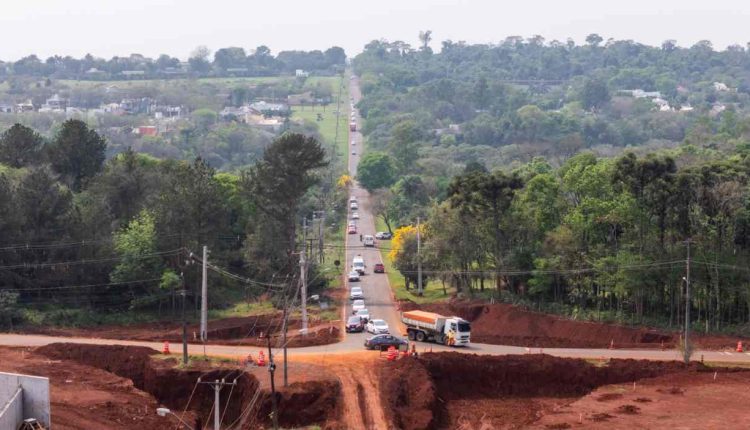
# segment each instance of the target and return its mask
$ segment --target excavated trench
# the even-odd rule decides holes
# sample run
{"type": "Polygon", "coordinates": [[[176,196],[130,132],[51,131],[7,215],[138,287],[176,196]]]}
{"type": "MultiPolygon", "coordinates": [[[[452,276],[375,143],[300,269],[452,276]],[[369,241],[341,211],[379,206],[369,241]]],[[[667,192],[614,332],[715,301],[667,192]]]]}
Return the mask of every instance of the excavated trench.
{"type": "MultiPolygon", "coordinates": [[[[228,428],[245,430],[271,426],[272,397],[270,392],[259,388],[260,384],[256,377],[236,368],[213,369],[209,367],[183,369],[175,367],[175,360],[155,360],[150,357],[157,352],[147,347],[108,345],[92,345],[57,343],[37,348],[36,352],[53,359],[69,360],[105,370],[132,381],[135,387],[152,395],[162,404],[175,411],[189,410],[195,413],[201,424],[213,419],[214,390],[210,384],[197,384],[198,379],[208,382],[223,379],[227,382],[236,381],[236,385],[223,388],[220,394],[222,421],[226,425],[235,424],[228,428]]],[[[341,387],[337,381],[307,381],[291,384],[286,388],[280,388],[277,392],[280,427],[291,428],[318,425],[328,428],[335,428],[340,417],[341,387]]]]}
{"type": "MultiPolygon", "coordinates": [[[[424,354],[416,358],[405,358],[383,366],[380,371],[381,385],[381,399],[386,409],[387,417],[393,427],[408,430],[447,428],[457,425],[448,409],[457,405],[481,404],[487,401],[502,399],[512,401],[519,399],[546,398],[576,398],[586,395],[599,386],[627,382],[672,373],[698,369],[701,365],[695,364],[688,367],[678,362],[657,362],[641,360],[612,360],[605,366],[596,366],[584,360],[559,358],[546,355],[481,356],[450,352],[424,354]]],[[[531,415],[524,423],[528,424],[539,417],[531,415]]],[[[472,413],[466,410],[465,415],[472,413]]]]}

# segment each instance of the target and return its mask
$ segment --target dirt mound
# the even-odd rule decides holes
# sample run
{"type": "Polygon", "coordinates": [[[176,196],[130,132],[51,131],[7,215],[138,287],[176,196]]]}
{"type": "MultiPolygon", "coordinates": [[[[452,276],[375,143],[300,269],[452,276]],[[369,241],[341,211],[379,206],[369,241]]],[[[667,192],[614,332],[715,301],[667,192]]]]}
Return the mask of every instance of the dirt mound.
{"type": "Polygon", "coordinates": [[[394,428],[407,429],[422,429],[433,428],[438,418],[436,414],[441,411],[438,406],[438,398],[436,388],[433,379],[422,362],[415,358],[408,357],[381,368],[380,377],[381,381],[380,388],[381,398],[387,419],[392,423],[394,428]]]}
{"type": "Polygon", "coordinates": [[[69,360],[101,369],[132,380],[135,387],[143,389],[145,378],[145,370],[152,354],[157,352],[147,347],[112,345],[92,345],[65,343],[54,343],[37,348],[35,352],[54,359],[69,360]]]}
{"type": "Polygon", "coordinates": [[[566,359],[543,355],[481,356],[450,352],[424,354],[417,358],[407,358],[383,366],[381,370],[381,399],[390,409],[388,418],[395,427],[409,430],[450,427],[456,424],[450,419],[445,404],[480,404],[489,399],[514,398],[532,398],[579,397],[587,394],[597,387],[610,384],[628,382],[669,373],[699,370],[700,364],[694,364],[689,367],[677,362],[657,362],[630,360],[611,360],[608,366],[598,367],[580,359],[566,359]]]}
{"type": "Polygon", "coordinates": [[[652,346],[657,348],[663,343],[670,346],[674,342],[672,334],[641,328],[633,328],[610,324],[575,321],[551,315],[529,311],[516,306],[501,303],[493,304],[482,304],[460,301],[455,301],[448,303],[417,305],[411,302],[401,302],[401,309],[406,310],[418,308],[443,314],[459,316],[472,322],[472,340],[478,343],[501,344],[535,347],[568,347],[601,348],[608,347],[612,341],[617,348],[652,346]]]}
{"type": "MultiPolygon", "coordinates": [[[[147,341],[159,341],[182,342],[182,325],[177,322],[156,322],[121,326],[103,326],[80,328],[26,327],[23,332],[56,336],[85,337],[147,341]]],[[[208,344],[256,346],[265,346],[266,342],[262,337],[270,331],[273,335],[281,335],[282,316],[280,312],[244,317],[232,317],[209,321],[208,344]]],[[[296,336],[302,321],[298,318],[289,318],[289,347],[298,347],[324,345],[337,342],[340,338],[340,329],[332,323],[320,323],[310,327],[308,336],[296,336]]],[[[187,330],[189,343],[198,343],[199,325],[191,324],[187,330]]]]}

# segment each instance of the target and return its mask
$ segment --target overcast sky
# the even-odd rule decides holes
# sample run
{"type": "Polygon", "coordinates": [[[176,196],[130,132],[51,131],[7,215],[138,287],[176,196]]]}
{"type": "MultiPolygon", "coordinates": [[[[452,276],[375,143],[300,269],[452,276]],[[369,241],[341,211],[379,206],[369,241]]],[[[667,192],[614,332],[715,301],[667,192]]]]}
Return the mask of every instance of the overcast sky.
{"type": "Polygon", "coordinates": [[[572,38],[581,43],[587,34],[597,32],[605,38],[630,39],[649,44],[658,44],[667,39],[676,39],[680,45],[688,46],[699,40],[708,39],[719,49],[736,42],[744,46],[750,40],[750,0],[621,0],[514,0],[156,0],[0,0],[0,59],[9,61],[34,53],[44,58],[54,54],[80,56],[90,53],[105,58],[139,53],[149,56],[165,53],[185,59],[197,45],[205,45],[213,50],[229,46],[240,46],[250,50],[261,44],[269,46],[273,52],[294,49],[325,49],[334,45],[343,47],[349,55],[359,53],[365,44],[374,39],[402,40],[417,46],[419,30],[433,30],[433,48],[439,48],[440,41],[448,39],[473,43],[498,42],[511,35],[529,36],[539,34],[550,40],[572,38]]]}

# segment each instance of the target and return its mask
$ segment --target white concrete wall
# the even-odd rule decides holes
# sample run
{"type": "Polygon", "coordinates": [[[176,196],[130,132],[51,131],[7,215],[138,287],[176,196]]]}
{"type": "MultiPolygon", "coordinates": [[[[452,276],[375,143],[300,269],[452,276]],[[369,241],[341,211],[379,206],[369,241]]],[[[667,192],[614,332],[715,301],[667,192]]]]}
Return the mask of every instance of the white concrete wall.
{"type": "MultiPolygon", "coordinates": [[[[23,418],[35,418],[49,429],[51,426],[50,411],[49,378],[0,372],[0,405],[3,405],[10,400],[15,393],[18,387],[22,387],[23,393],[21,400],[23,411],[23,418]]],[[[6,427],[0,426],[0,429],[4,430],[6,427]]]]}
{"type": "MultiPolygon", "coordinates": [[[[0,401],[0,429],[18,429],[24,418],[23,413],[23,390],[17,386],[15,394],[8,398],[0,401]]],[[[3,387],[3,391],[5,391],[5,387],[3,387]]]]}

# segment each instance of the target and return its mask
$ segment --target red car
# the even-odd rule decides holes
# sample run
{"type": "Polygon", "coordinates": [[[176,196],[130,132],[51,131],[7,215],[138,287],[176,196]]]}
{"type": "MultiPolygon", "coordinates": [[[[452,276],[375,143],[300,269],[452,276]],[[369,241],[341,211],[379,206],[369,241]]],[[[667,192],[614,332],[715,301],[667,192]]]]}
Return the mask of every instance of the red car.
{"type": "Polygon", "coordinates": [[[357,233],[357,229],[356,226],[352,225],[348,227],[348,234],[355,234],[357,233]]]}
{"type": "Polygon", "coordinates": [[[376,263],[374,266],[374,273],[384,273],[385,271],[384,265],[381,263],[376,263]]]}

